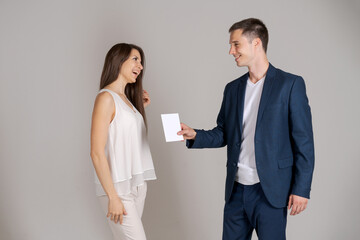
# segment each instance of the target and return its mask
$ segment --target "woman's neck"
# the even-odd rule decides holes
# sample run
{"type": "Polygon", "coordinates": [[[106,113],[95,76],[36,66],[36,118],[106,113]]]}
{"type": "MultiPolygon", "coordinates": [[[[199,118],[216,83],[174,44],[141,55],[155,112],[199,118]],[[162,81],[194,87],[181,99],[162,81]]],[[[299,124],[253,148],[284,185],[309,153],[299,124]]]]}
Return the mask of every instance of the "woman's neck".
{"type": "Polygon", "coordinates": [[[112,89],[112,90],[120,95],[125,95],[125,90],[127,83],[127,82],[120,78],[120,77],[112,83],[107,86],[112,89]]]}

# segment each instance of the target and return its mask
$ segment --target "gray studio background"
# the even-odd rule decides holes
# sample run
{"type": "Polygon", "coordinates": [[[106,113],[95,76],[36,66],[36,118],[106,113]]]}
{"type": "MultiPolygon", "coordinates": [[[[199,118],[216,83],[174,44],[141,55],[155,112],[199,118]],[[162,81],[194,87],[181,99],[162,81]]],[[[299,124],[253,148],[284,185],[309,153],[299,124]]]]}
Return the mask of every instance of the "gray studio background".
{"type": "Polygon", "coordinates": [[[266,23],[270,34],[268,58],[275,67],[304,76],[312,110],[316,149],[316,165],[310,202],[306,211],[298,216],[288,218],[288,238],[292,240],[309,239],[323,240],[356,239],[360,236],[359,185],[360,148],[359,71],[360,1],[191,1],[187,0],[177,1],[121,1],[117,0],[99,1],[20,1],[0,0],[0,159],[0,240],[112,239],[111,233],[95,195],[89,144],[91,113],[106,52],[117,42],[128,42],[140,45],[145,51],[147,61],[144,84],[150,94],[152,103],[147,110],[150,143],[158,180],[150,182],[143,220],[149,240],[221,240],[224,194],[226,149],[187,150],[182,142],[165,143],[159,114],[178,112],[182,121],[195,128],[213,128],[219,110],[225,84],[245,73],[246,69],[236,67],[233,57],[229,56],[228,29],[232,23],[248,17],[258,17],[266,23]]]}

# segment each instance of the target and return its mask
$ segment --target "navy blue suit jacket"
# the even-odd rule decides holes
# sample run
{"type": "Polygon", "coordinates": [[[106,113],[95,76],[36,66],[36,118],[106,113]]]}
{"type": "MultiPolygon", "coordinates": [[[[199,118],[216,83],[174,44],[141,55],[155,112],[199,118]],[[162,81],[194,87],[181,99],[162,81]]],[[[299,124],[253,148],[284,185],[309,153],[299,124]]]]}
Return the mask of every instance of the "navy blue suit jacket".
{"type": "MultiPolygon", "coordinates": [[[[310,108],[307,99],[304,80],[300,77],[283,71],[274,67],[270,63],[265,79],[259,107],[254,141],[256,165],[260,183],[266,197],[272,206],[279,208],[286,206],[290,193],[307,198],[309,198],[314,166],[314,147],[310,108]]],[[[217,120],[217,126],[211,130],[197,130],[196,140],[187,140],[187,148],[215,148],[227,146],[227,174],[225,190],[225,201],[229,200],[231,195],[235,178],[240,151],[241,143],[244,102],[245,91],[248,77],[248,73],[226,85],[222,103],[217,120]]]]}

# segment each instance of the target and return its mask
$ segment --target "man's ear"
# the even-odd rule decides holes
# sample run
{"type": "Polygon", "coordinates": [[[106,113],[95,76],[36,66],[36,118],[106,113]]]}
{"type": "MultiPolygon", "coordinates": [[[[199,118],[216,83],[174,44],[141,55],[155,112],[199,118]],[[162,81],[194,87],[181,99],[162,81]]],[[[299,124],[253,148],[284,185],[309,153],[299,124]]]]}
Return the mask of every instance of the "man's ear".
{"type": "Polygon", "coordinates": [[[256,48],[260,48],[258,47],[262,48],[262,43],[260,38],[254,38],[253,43],[253,44],[256,48]]]}

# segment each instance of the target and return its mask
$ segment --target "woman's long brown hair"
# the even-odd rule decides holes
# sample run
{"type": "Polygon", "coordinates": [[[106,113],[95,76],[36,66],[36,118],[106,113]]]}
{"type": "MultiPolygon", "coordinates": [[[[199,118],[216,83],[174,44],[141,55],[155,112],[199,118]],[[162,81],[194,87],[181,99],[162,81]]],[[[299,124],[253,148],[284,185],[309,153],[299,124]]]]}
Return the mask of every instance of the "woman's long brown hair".
{"type": "Polygon", "coordinates": [[[125,90],[125,96],[129,99],[136,109],[140,112],[143,117],[146,128],[147,124],[146,116],[143,103],[143,90],[142,83],[143,73],[145,69],[145,58],[143,50],[140,47],[133,44],[120,43],[113,46],[109,51],[106,56],[104,65],[101,77],[100,85],[100,89],[102,89],[113,82],[117,79],[121,69],[122,65],[129,57],[132,49],[135,49],[139,51],[141,57],[143,68],[141,72],[138,76],[135,83],[127,84],[125,90]]]}

